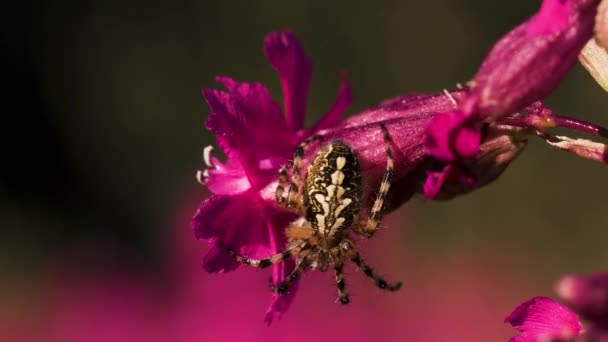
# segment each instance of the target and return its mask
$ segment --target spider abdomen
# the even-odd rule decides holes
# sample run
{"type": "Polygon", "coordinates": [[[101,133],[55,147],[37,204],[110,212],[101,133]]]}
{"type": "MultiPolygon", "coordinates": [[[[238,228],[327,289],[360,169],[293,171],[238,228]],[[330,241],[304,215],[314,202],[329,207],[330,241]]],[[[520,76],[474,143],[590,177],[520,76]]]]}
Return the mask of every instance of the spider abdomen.
{"type": "Polygon", "coordinates": [[[317,153],[307,173],[304,192],[304,205],[306,209],[306,219],[321,236],[326,238],[339,237],[340,233],[351,227],[359,212],[359,205],[362,189],[359,162],[353,150],[347,145],[340,141],[333,141],[317,153]]]}

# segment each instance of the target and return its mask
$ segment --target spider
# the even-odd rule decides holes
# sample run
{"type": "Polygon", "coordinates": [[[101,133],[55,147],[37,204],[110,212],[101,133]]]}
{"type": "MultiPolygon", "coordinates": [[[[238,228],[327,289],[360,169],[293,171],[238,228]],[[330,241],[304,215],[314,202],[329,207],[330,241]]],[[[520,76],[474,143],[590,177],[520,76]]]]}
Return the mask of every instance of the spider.
{"type": "Polygon", "coordinates": [[[294,256],[297,260],[296,267],[280,285],[272,286],[273,292],[280,295],[286,293],[290,286],[307,268],[318,269],[325,272],[332,263],[340,302],[346,305],[350,300],[346,290],[343,270],[345,262],[348,258],[371,279],[377,287],[390,291],[400,290],[401,282],[389,283],[378,275],[361,258],[354,241],[349,235],[350,231],[366,238],[371,237],[378,229],[384,203],[393,179],[394,165],[390,145],[390,138],[386,127],[381,124],[385,147],[387,163],[378,194],[369,216],[363,214],[360,202],[363,196],[362,182],[359,161],[353,149],[343,142],[338,140],[333,141],[318,151],[302,182],[301,177],[301,166],[305,148],[310,143],[324,138],[318,135],[308,138],[296,148],[293,161],[284,166],[279,172],[279,181],[275,192],[277,203],[301,216],[286,228],[287,246],[284,251],[265,259],[251,259],[237,254],[231,249],[227,250],[238,262],[259,268],[265,268],[294,256]],[[288,171],[293,167],[292,180],[288,179],[288,171]],[[289,184],[287,192],[284,187],[289,184]]]}

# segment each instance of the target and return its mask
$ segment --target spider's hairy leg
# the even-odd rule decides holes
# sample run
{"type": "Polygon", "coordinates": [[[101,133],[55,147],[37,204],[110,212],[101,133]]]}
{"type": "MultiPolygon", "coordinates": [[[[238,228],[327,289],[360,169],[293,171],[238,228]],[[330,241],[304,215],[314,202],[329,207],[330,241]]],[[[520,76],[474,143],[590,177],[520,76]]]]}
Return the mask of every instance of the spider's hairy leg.
{"type": "Polygon", "coordinates": [[[306,270],[310,263],[310,254],[307,254],[301,258],[297,263],[295,268],[287,277],[282,283],[277,286],[273,286],[271,287],[274,293],[280,295],[285,294],[294,281],[306,270]]]}
{"type": "Polygon", "coordinates": [[[284,185],[289,183],[288,172],[293,166],[293,161],[290,161],[282,167],[279,171],[279,176],[277,186],[275,192],[275,196],[276,200],[280,205],[285,206],[287,205],[287,200],[284,195],[285,191],[284,185]]]}
{"type": "Polygon", "coordinates": [[[304,249],[308,247],[304,244],[290,247],[284,251],[265,259],[254,259],[245,257],[238,254],[229,247],[227,252],[239,262],[244,264],[263,269],[272,265],[283,261],[293,255],[300,253],[304,249]]]}
{"type": "Polygon", "coordinates": [[[360,270],[368,277],[372,280],[377,287],[390,291],[396,291],[400,289],[402,284],[401,282],[389,283],[374,272],[372,268],[368,265],[361,259],[360,254],[352,241],[345,241],[342,246],[343,250],[353,263],[355,263],[360,270]]]}
{"type": "Polygon", "coordinates": [[[387,163],[386,164],[386,170],[383,176],[378,194],[370,213],[367,223],[361,232],[364,237],[369,238],[374,235],[378,228],[383,215],[383,207],[394,177],[394,162],[391,150],[391,142],[389,134],[384,124],[379,124],[382,131],[385,149],[387,163]]]}
{"type": "Polygon", "coordinates": [[[344,264],[343,260],[334,260],[334,268],[336,280],[336,285],[338,289],[339,299],[342,304],[348,304],[350,301],[349,297],[345,289],[345,284],[343,268],[344,268],[344,264]]]}
{"type": "Polygon", "coordinates": [[[287,198],[287,207],[293,207],[296,203],[299,192],[299,187],[303,186],[302,185],[301,172],[301,166],[306,146],[316,141],[322,140],[324,136],[318,135],[313,135],[303,141],[296,149],[294,153],[294,158],[292,164],[293,168],[293,172],[292,177],[288,191],[287,198]]]}

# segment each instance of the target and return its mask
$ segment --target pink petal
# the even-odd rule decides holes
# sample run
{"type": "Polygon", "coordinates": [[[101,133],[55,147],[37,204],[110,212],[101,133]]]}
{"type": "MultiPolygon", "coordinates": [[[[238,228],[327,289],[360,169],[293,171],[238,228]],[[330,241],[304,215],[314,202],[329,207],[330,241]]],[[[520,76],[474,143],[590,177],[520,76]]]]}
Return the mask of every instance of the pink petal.
{"type": "MultiPolygon", "coordinates": [[[[296,280],[293,284],[288,292],[282,295],[273,295],[271,303],[265,314],[264,318],[264,322],[269,326],[275,318],[282,319],[284,315],[288,310],[292,303],[299,286],[299,280],[296,280]]],[[[278,265],[277,267],[287,268],[287,265],[278,265]]],[[[291,260],[289,263],[293,263],[291,260]]],[[[290,268],[293,269],[293,266],[290,268]]]]}
{"type": "Polygon", "coordinates": [[[279,75],[281,82],[285,104],[285,112],[287,119],[290,128],[296,131],[303,128],[306,109],[306,103],[312,71],[312,63],[306,55],[301,45],[291,32],[286,31],[282,32],[275,32],[266,36],[264,44],[265,55],[279,75]]]}
{"type": "Polygon", "coordinates": [[[466,193],[476,186],[478,182],[476,176],[469,171],[463,168],[459,168],[452,165],[446,165],[442,171],[438,172],[428,172],[424,187],[424,197],[430,200],[446,198],[451,198],[453,194],[466,193]],[[445,186],[450,186],[450,188],[446,190],[445,186]]]}
{"type": "Polygon", "coordinates": [[[446,177],[446,172],[442,171],[443,172],[429,172],[427,176],[426,180],[424,184],[424,197],[430,200],[435,199],[438,195],[442,187],[446,177]]]}
{"type": "Polygon", "coordinates": [[[251,184],[242,166],[237,158],[231,158],[229,157],[225,165],[223,164],[213,158],[213,167],[205,171],[206,175],[204,181],[209,190],[216,195],[234,195],[243,193],[251,188],[251,184]]]}
{"type": "Polygon", "coordinates": [[[543,338],[547,339],[554,338],[571,338],[579,335],[582,330],[582,326],[575,314],[563,306],[551,299],[544,297],[535,297],[528,301],[521,304],[509,315],[505,318],[505,322],[509,323],[515,328],[521,332],[521,335],[510,339],[511,342],[535,342],[543,338]]]}
{"type": "MultiPolygon", "coordinates": [[[[270,325],[275,317],[281,319],[289,308],[294,298],[298,288],[299,282],[298,278],[290,287],[288,292],[282,295],[273,295],[271,303],[264,316],[264,320],[267,325],[270,325]]],[[[277,234],[277,232],[284,232],[288,222],[293,221],[293,216],[288,215],[277,215],[268,221],[267,227],[270,238],[270,248],[276,253],[283,251],[286,245],[285,234],[277,234]]],[[[279,286],[295,268],[295,262],[293,257],[281,263],[273,265],[272,282],[274,286],[279,286]]]]}
{"type": "Polygon", "coordinates": [[[205,271],[212,274],[229,272],[235,270],[240,264],[234,260],[231,256],[228,255],[226,248],[219,248],[216,246],[212,246],[203,257],[202,264],[205,271]]]}
{"type": "Polygon", "coordinates": [[[474,114],[484,117],[500,117],[511,114],[537,100],[543,99],[553,91],[577,61],[579,53],[588,40],[592,37],[594,21],[598,0],[545,0],[539,12],[534,16],[509,32],[498,41],[485,59],[471,83],[471,96],[462,103],[461,109],[466,115],[474,114]]]}
{"type": "Polygon", "coordinates": [[[425,142],[425,146],[428,153],[438,160],[446,162],[452,162],[462,158],[473,158],[479,151],[479,147],[481,139],[481,135],[479,131],[472,127],[467,123],[467,118],[460,111],[454,111],[439,115],[432,119],[427,126],[427,132],[425,142]]]}
{"type": "Polygon", "coordinates": [[[269,219],[280,219],[281,224],[276,225],[275,235],[281,235],[289,220],[294,218],[291,214],[287,214],[264,202],[255,191],[249,191],[243,194],[231,196],[214,196],[204,202],[199,208],[192,221],[193,228],[196,238],[208,240],[212,247],[203,260],[203,266],[208,272],[215,273],[227,272],[236,269],[239,264],[227,253],[228,247],[242,255],[253,258],[264,258],[276,253],[270,244],[270,236],[266,225],[269,219]]]}
{"type": "Polygon", "coordinates": [[[218,144],[230,158],[238,158],[253,188],[263,186],[276,177],[274,170],[263,170],[259,168],[260,160],[281,157],[289,160],[297,143],[294,133],[288,128],[279,106],[272,99],[269,92],[263,85],[256,83],[237,83],[227,78],[218,78],[219,81],[228,87],[229,92],[207,89],[203,89],[203,94],[211,109],[206,125],[209,130],[217,134],[218,144]]]}
{"type": "Polygon", "coordinates": [[[345,73],[342,78],[342,81],[339,89],[337,98],[335,102],[328,112],[316,123],[312,130],[314,132],[325,129],[335,127],[340,121],[342,115],[351,104],[352,102],[352,94],[350,85],[347,78],[345,73]]]}
{"type": "Polygon", "coordinates": [[[566,29],[569,23],[569,14],[574,1],[570,0],[544,0],[539,11],[528,24],[527,27],[528,34],[532,35],[545,35],[555,33],[560,31],[566,29]]]}

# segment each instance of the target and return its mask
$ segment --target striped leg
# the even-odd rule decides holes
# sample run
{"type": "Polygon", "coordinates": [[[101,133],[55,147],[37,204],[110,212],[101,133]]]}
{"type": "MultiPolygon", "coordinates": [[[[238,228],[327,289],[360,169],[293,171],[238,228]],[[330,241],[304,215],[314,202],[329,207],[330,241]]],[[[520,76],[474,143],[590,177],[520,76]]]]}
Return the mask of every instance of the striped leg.
{"type": "Polygon", "coordinates": [[[371,211],[365,227],[362,233],[363,236],[369,238],[376,232],[379,226],[379,223],[383,215],[383,206],[393,180],[394,174],[394,161],[392,156],[390,136],[384,124],[380,124],[383,135],[386,157],[387,161],[386,168],[377,197],[371,211]]]}
{"type": "Polygon", "coordinates": [[[338,290],[339,295],[339,299],[342,304],[348,304],[350,301],[349,297],[345,289],[345,283],[343,270],[344,264],[342,260],[338,261],[334,261],[334,268],[336,279],[336,283],[338,290]]]}
{"type": "Polygon", "coordinates": [[[389,283],[385,280],[377,275],[361,258],[359,253],[353,243],[349,243],[349,245],[346,252],[350,259],[362,270],[364,274],[372,280],[377,287],[390,291],[396,291],[400,289],[402,284],[401,282],[397,282],[393,284],[389,283]]]}
{"type": "Polygon", "coordinates": [[[282,252],[265,259],[253,259],[249,258],[239,255],[230,248],[228,248],[228,253],[233,257],[239,262],[244,264],[263,269],[272,265],[283,261],[291,256],[300,252],[307,247],[305,243],[301,245],[295,246],[282,252]]]}
{"type": "MultiPolygon", "coordinates": [[[[286,206],[289,208],[295,207],[299,193],[299,188],[302,184],[301,173],[301,166],[306,146],[313,142],[323,139],[323,136],[319,135],[313,135],[303,141],[296,149],[294,153],[294,159],[292,164],[293,168],[293,172],[292,177],[288,191],[287,196],[287,201],[286,206]]],[[[287,175],[285,171],[285,178],[287,175]]],[[[281,178],[281,174],[279,177],[281,178]]]]}
{"type": "Polygon", "coordinates": [[[297,263],[295,268],[280,285],[276,287],[272,286],[272,289],[275,294],[281,295],[285,294],[291,285],[306,269],[310,262],[308,254],[301,259],[297,263]]]}
{"type": "Polygon", "coordinates": [[[293,161],[290,161],[282,167],[279,171],[279,177],[277,187],[275,191],[275,196],[276,200],[279,204],[283,206],[287,206],[287,200],[284,195],[285,191],[284,185],[289,183],[288,172],[293,166],[293,161]]]}

